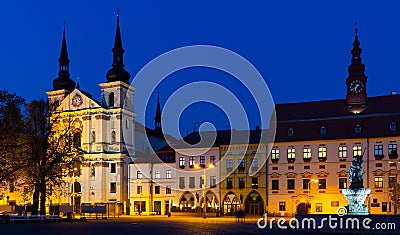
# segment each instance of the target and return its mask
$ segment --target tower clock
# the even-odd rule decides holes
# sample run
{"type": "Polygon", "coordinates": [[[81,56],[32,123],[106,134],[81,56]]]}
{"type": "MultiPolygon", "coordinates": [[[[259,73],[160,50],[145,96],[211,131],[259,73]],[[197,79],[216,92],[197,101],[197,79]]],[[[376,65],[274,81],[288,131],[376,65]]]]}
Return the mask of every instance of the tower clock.
{"type": "Polygon", "coordinates": [[[351,51],[352,56],[351,63],[348,69],[349,76],[346,80],[347,92],[346,99],[348,106],[357,105],[365,105],[367,100],[366,85],[367,77],[364,73],[365,69],[365,65],[361,62],[361,53],[362,49],[360,47],[360,43],[358,39],[358,27],[355,30],[355,39],[353,43],[353,48],[351,51]]]}

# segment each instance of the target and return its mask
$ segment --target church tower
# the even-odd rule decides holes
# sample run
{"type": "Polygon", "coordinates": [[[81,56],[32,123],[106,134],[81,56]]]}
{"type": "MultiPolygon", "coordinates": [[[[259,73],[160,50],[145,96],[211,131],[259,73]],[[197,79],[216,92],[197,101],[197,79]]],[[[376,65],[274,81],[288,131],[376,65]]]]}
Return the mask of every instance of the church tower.
{"type": "Polygon", "coordinates": [[[120,30],[120,22],[119,13],[117,13],[117,22],[114,46],[112,50],[113,55],[113,59],[112,68],[107,72],[106,76],[107,82],[99,84],[101,88],[102,101],[102,105],[110,108],[115,107],[125,108],[133,112],[133,94],[134,88],[129,85],[130,73],[124,69],[125,66],[123,62],[123,55],[125,51],[122,46],[122,42],[120,30]],[[124,101],[126,107],[124,107],[124,101]]]}
{"type": "Polygon", "coordinates": [[[53,80],[53,90],[48,92],[47,91],[49,102],[52,108],[56,108],[67,95],[72,92],[75,88],[75,82],[70,78],[69,67],[70,60],[69,59],[67,49],[66,36],[65,23],[64,25],[63,36],[61,49],[60,56],[58,60],[59,64],[59,68],[58,77],[53,80]]]}
{"type": "Polygon", "coordinates": [[[367,77],[364,73],[365,69],[365,65],[362,63],[361,54],[362,50],[360,47],[360,43],[358,39],[358,29],[356,23],[355,34],[355,38],[353,44],[353,48],[351,51],[352,57],[351,64],[348,68],[349,77],[346,80],[347,92],[346,99],[348,106],[365,106],[367,99],[366,87],[367,77]]]}
{"type": "Polygon", "coordinates": [[[160,101],[160,97],[158,92],[158,98],[156,110],[156,114],[154,118],[155,124],[155,128],[154,130],[158,133],[162,133],[161,122],[161,114],[160,101]]]}

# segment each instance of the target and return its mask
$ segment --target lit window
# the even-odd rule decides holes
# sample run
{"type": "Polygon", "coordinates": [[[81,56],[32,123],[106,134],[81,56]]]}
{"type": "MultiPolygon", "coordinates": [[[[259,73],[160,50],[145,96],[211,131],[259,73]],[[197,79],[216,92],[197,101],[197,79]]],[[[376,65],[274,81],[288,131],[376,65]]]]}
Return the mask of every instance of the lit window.
{"type": "Polygon", "coordinates": [[[289,161],[293,162],[295,159],[295,148],[288,148],[287,151],[287,157],[288,161],[289,161]]]}
{"type": "Polygon", "coordinates": [[[195,157],[194,156],[190,156],[189,159],[189,166],[194,166],[195,164],[195,157]]]}
{"type": "Polygon", "coordinates": [[[294,136],[294,129],[293,128],[289,128],[288,131],[288,135],[289,137],[294,136]]]}
{"type": "Polygon", "coordinates": [[[160,171],[155,171],[155,179],[160,179],[160,171]]]}
{"type": "Polygon", "coordinates": [[[338,157],[341,159],[347,158],[347,147],[345,146],[339,146],[338,151],[338,157]]]}
{"type": "Polygon", "coordinates": [[[355,145],[357,146],[353,146],[353,156],[362,156],[362,146],[360,145],[355,145]]]}
{"type": "Polygon", "coordinates": [[[271,152],[271,159],[274,161],[278,161],[280,156],[279,155],[279,149],[272,149],[271,152]]]}
{"type": "Polygon", "coordinates": [[[375,188],[383,188],[383,177],[375,177],[375,188]]]}
{"type": "Polygon", "coordinates": [[[320,134],[322,135],[326,135],[327,130],[325,126],[322,126],[320,129],[320,134]]]}
{"type": "Polygon", "coordinates": [[[171,179],[172,178],[171,171],[172,170],[166,170],[166,177],[167,179],[171,179]]]}
{"type": "Polygon", "coordinates": [[[141,171],[137,171],[137,179],[141,179],[142,177],[142,172],[141,171]]]}
{"type": "Polygon", "coordinates": [[[303,159],[306,160],[310,160],[311,158],[311,148],[303,148],[303,159]]]}
{"type": "Polygon", "coordinates": [[[357,133],[361,133],[362,128],[360,124],[356,124],[354,128],[354,132],[357,133]]]}
{"type": "Polygon", "coordinates": [[[326,159],[327,157],[327,151],[326,147],[319,147],[318,150],[318,158],[321,159],[326,159]]]}
{"type": "Polygon", "coordinates": [[[179,165],[180,167],[184,167],[185,165],[185,158],[184,157],[180,157],[179,160],[179,165]]]}

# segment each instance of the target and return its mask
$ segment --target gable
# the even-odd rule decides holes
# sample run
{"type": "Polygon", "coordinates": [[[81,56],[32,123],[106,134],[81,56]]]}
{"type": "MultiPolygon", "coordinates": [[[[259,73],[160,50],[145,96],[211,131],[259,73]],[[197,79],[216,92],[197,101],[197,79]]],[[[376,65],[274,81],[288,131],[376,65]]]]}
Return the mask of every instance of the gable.
{"type": "Polygon", "coordinates": [[[56,110],[59,111],[70,111],[86,109],[95,108],[100,108],[101,106],[94,100],[78,89],[75,89],[63,99],[60,105],[56,110]]]}

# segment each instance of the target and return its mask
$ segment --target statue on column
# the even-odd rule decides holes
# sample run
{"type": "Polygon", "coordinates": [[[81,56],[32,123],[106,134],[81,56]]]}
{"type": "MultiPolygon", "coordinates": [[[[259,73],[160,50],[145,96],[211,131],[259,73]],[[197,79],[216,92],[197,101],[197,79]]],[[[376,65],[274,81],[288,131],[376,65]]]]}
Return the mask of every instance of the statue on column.
{"type": "Polygon", "coordinates": [[[351,165],[348,174],[349,172],[349,179],[351,183],[350,186],[350,188],[364,188],[363,183],[364,173],[362,167],[363,161],[362,156],[354,156],[354,158],[351,165]]]}

